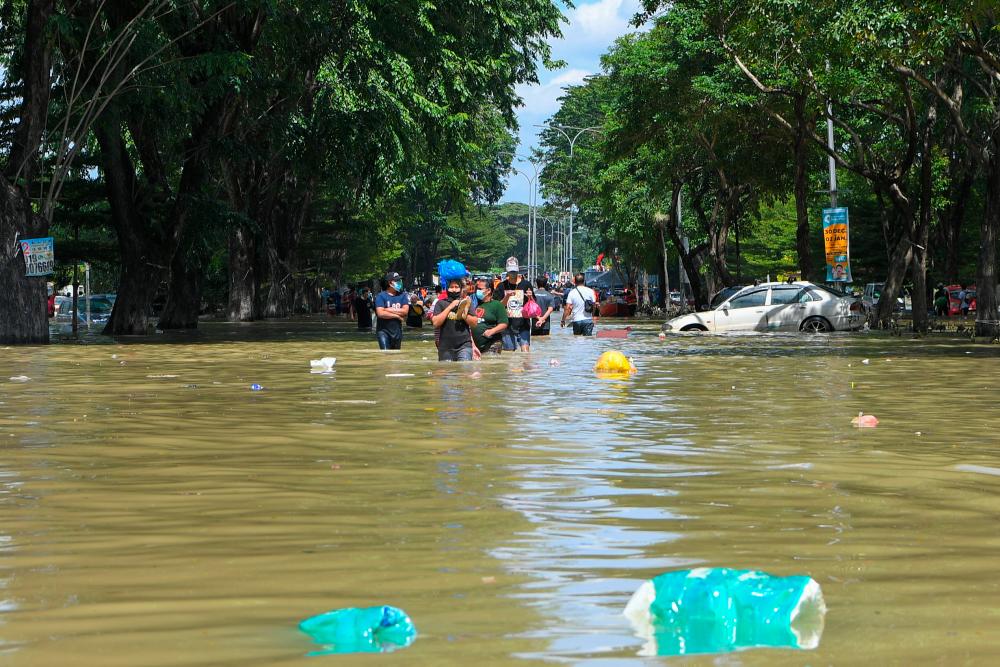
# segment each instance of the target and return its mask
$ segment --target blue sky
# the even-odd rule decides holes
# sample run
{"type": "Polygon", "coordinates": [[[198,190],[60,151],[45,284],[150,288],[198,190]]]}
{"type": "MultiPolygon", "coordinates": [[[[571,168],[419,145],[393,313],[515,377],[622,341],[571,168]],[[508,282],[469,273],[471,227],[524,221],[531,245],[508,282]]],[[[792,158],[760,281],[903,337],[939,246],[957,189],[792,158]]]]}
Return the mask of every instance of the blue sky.
{"type": "MultiPolygon", "coordinates": [[[[600,71],[600,58],[618,36],[632,31],[629,21],[639,10],[639,0],[578,0],[575,8],[563,11],[568,21],[562,25],[563,38],[552,42],[553,59],[566,61],[567,66],[560,70],[540,72],[540,84],[518,87],[518,93],[525,103],[517,112],[520,128],[520,145],[517,152],[526,156],[537,143],[538,124],[542,124],[559,108],[558,99],[564,86],[580,83],[586,76],[600,71]]],[[[529,184],[523,176],[512,174],[502,201],[528,202],[529,184]]],[[[528,173],[534,173],[531,166],[518,161],[514,166],[528,173]]]]}

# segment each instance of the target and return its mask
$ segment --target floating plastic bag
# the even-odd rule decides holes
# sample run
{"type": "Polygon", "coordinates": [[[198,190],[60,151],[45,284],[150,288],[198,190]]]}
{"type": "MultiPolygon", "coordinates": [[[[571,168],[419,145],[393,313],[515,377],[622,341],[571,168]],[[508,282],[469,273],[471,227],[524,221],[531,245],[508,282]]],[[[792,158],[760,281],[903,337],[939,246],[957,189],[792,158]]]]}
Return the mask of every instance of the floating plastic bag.
{"type": "Polygon", "coordinates": [[[622,353],[618,351],[606,351],[600,355],[594,367],[594,371],[599,374],[622,375],[629,375],[635,373],[636,369],[631,360],[622,353]]]}
{"type": "Polygon", "coordinates": [[[453,260],[441,260],[438,265],[438,271],[440,278],[442,290],[446,287],[448,281],[455,279],[461,279],[467,277],[469,274],[465,266],[460,262],[453,260]]]}
{"type": "Polygon", "coordinates": [[[336,357],[325,357],[315,360],[310,360],[310,364],[311,372],[316,373],[327,373],[332,371],[336,361],[336,357]]]}
{"type": "Polygon", "coordinates": [[[346,608],[326,612],[302,621],[298,628],[309,635],[317,644],[322,644],[323,648],[309,655],[316,655],[352,653],[375,653],[390,652],[410,645],[416,638],[416,629],[406,613],[395,607],[385,605],[365,608],[346,608]]]}
{"type": "Polygon", "coordinates": [[[647,641],[639,655],[658,655],[662,656],[717,653],[757,647],[812,649],[819,645],[826,609],[819,583],[806,576],[777,577],[760,571],[720,568],[699,568],[664,573],[642,584],[632,597],[623,612],[639,636],[647,641]]]}
{"type": "Polygon", "coordinates": [[[874,428],[878,426],[879,420],[874,415],[866,414],[860,412],[857,417],[852,418],[852,424],[859,428],[874,428]]]}

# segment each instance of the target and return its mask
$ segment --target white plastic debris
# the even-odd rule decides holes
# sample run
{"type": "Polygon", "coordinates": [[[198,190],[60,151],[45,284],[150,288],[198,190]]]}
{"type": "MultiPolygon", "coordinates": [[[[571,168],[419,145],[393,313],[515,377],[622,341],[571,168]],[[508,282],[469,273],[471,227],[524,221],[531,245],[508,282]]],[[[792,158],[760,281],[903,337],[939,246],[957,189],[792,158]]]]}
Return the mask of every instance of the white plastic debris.
{"type": "Polygon", "coordinates": [[[310,360],[310,365],[312,372],[323,373],[332,371],[336,361],[336,357],[325,357],[318,359],[310,360]]]}
{"type": "Polygon", "coordinates": [[[19,383],[28,382],[31,378],[25,375],[18,375],[16,376],[12,376],[8,379],[12,382],[17,382],[19,383]]]}

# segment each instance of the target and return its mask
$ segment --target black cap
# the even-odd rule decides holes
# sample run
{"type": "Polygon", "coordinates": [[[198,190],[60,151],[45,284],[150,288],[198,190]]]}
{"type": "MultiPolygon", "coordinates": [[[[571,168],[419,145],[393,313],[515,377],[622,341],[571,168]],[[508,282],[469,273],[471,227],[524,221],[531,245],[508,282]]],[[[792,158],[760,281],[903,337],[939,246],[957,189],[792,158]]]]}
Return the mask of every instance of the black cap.
{"type": "Polygon", "coordinates": [[[388,272],[385,277],[386,281],[391,283],[395,280],[401,279],[400,273],[392,272],[388,272]]]}

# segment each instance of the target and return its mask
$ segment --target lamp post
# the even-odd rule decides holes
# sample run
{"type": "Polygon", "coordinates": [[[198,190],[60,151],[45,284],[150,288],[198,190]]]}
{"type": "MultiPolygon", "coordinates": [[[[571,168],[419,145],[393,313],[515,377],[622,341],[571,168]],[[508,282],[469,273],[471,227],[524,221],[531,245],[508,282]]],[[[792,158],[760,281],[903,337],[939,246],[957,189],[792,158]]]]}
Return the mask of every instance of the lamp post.
{"type": "Polygon", "coordinates": [[[545,238],[546,229],[545,225],[549,224],[549,233],[551,238],[555,224],[551,219],[546,216],[538,216],[542,221],[542,251],[541,260],[545,263],[547,267],[551,267],[551,241],[549,244],[549,255],[546,257],[546,245],[545,238]]]}
{"type": "MultiPolygon", "coordinates": [[[[600,134],[600,126],[580,127],[552,124],[548,125],[536,125],[536,127],[548,127],[557,131],[568,141],[570,149],[569,158],[569,163],[572,164],[573,155],[576,141],[586,132],[592,132],[596,134],[600,134]],[[575,134],[571,137],[567,130],[575,131],[575,134]]],[[[568,271],[572,273],[574,257],[573,252],[573,227],[574,205],[572,197],[572,189],[570,189],[569,223],[568,244],[568,271]]]]}
{"type": "Polygon", "coordinates": [[[527,179],[529,186],[528,265],[528,278],[533,279],[536,269],[537,223],[536,219],[537,193],[542,162],[538,162],[519,154],[507,151],[502,151],[498,154],[511,156],[532,166],[534,176],[529,176],[527,173],[513,166],[509,167],[512,172],[519,173],[527,179]]]}

